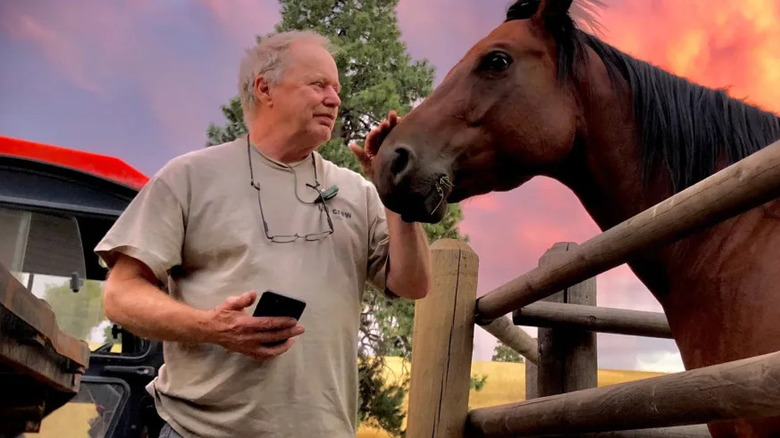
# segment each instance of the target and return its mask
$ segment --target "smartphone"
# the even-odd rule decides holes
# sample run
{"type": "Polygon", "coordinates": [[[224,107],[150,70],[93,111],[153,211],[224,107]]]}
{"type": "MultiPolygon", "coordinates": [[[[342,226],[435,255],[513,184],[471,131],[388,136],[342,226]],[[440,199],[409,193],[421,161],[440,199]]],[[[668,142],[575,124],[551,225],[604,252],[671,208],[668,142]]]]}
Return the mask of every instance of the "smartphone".
{"type": "Polygon", "coordinates": [[[258,317],[291,317],[297,320],[301,317],[306,305],[304,301],[283,295],[269,290],[262,294],[254,311],[253,316],[258,317]]]}
{"type": "MultiPolygon", "coordinates": [[[[290,317],[299,320],[306,306],[304,301],[290,297],[271,291],[265,291],[261,296],[253,313],[254,317],[290,317]]],[[[273,346],[283,344],[287,340],[283,340],[275,342],[267,343],[264,345],[273,346]]]]}

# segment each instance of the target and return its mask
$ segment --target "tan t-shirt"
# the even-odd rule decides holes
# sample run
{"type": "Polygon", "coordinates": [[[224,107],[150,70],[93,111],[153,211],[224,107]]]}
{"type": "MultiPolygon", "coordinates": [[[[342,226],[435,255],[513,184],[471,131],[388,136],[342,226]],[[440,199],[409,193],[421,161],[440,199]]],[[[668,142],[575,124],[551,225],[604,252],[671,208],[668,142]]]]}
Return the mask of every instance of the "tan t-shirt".
{"type": "Polygon", "coordinates": [[[307,330],[285,354],[262,363],[212,344],[164,342],[164,365],[148,389],[154,397],[160,415],[185,437],[351,437],[356,435],[357,391],[357,346],[362,293],[367,280],[383,291],[388,245],[384,208],[372,184],[356,173],[337,166],[315,153],[317,176],[323,190],[337,184],[338,195],[326,203],[336,232],[319,242],[271,243],[264,234],[257,192],[250,184],[249,159],[250,154],[256,183],[260,185],[264,212],[270,235],[314,233],[328,229],[326,217],[319,207],[298,201],[312,201],[317,193],[305,185],[315,183],[311,158],[292,164],[295,175],[286,167],[261,155],[253,146],[248,151],[245,135],[238,140],[185,154],[170,161],[147,183],[95,250],[111,267],[116,250],[144,261],[167,287],[169,295],[199,309],[212,309],[229,297],[253,290],[259,294],[268,289],[306,301],[307,305],[300,322],[307,330]]]}

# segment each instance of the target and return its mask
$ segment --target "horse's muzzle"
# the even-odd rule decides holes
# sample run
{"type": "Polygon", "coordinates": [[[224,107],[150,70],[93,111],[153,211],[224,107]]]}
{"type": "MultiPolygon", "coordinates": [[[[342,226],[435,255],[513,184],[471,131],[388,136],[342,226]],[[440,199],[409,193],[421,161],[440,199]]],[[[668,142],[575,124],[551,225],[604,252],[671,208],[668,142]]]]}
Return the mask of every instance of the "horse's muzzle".
{"type": "Polygon", "coordinates": [[[411,147],[404,145],[395,145],[390,147],[382,147],[374,160],[375,172],[375,184],[381,199],[387,208],[401,215],[406,222],[413,222],[436,223],[442,219],[447,210],[447,198],[452,189],[452,182],[445,172],[432,170],[438,166],[427,165],[423,167],[417,155],[411,147]]]}

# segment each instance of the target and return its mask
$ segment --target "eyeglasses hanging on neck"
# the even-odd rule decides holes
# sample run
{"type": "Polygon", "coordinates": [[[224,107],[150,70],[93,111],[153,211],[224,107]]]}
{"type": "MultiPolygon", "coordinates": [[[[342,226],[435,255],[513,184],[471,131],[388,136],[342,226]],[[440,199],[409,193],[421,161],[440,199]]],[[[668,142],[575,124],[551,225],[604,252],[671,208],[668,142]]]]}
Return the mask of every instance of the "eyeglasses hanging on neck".
{"type": "MultiPolygon", "coordinates": [[[[266,237],[271,241],[277,243],[291,243],[301,239],[312,242],[322,240],[334,233],[334,226],[326,204],[326,200],[323,196],[317,177],[316,165],[313,154],[311,154],[314,171],[314,185],[308,184],[304,184],[309,188],[313,189],[317,194],[317,199],[309,204],[317,204],[319,208],[320,212],[324,211],[326,216],[329,228],[323,231],[309,233],[305,234],[277,235],[270,234],[268,224],[264,216],[261,195],[261,187],[254,180],[251,157],[251,146],[249,142],[249,136],[247,133],[247,150],[249,162],[250,176],[250,185],[256,189],[263,227],[266,237]]],[[[297,199],[297,175],[292,170],[295,177],[295,191],[297,199]]],[[[328,193],[328,200],[336,195],[328,193]]]]}

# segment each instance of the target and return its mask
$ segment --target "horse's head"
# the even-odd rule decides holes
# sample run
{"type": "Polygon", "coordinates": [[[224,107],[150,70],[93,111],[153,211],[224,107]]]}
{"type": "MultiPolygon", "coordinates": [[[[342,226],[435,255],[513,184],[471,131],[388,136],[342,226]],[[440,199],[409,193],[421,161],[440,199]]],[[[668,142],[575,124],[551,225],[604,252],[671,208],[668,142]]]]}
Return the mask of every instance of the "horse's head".
{"type": "Polygon", "coordinates": [[[507,20],[469,50],[425,101],[409,113],[390,133],[382,145],[375,160],[375,183],[385,204],[408,220],[437,223],[446,213],[447,203],[492,191],[512,190],[535,175],[548,173],[569,154],[572,148],[577,122],[577,106],[561,66],[572,65],[565,57],[572,57],[575,49],[566,47],[575,26],[567,13],[572,0],[520,0],[507,11],[507,20]]]}

